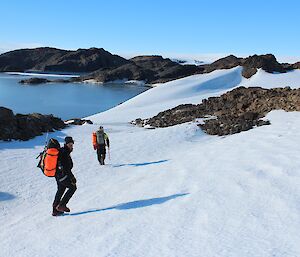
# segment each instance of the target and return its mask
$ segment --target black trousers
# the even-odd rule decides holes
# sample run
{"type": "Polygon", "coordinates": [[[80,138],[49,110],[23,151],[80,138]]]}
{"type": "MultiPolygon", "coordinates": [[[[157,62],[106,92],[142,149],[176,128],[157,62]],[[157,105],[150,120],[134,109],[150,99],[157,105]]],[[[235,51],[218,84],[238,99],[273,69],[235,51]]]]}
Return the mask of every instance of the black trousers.
{"type": "Polygon", "coordinates": [[[72,184],[69,178],[67,178],[66,181],[59,182],[57,179],[57,190],[53,204],[53,208],[55,208],[59,205],[65,206],[73,195],[77,189],[76,185],[72,184]],[[68,187],[68,189],[65,194],[65,190],[67,189],[68,187]],[[63,199],[62,197],[63,195],[63,199]]]}
{"type": "Polygon", "coordinates": [[[106,150],[105,145],[99,145],[99,148],[97,150],[97,154],[98,160],[100,164],[100,165],[104,165],[105,164],[104,162],[106,155],[106,150]]]}

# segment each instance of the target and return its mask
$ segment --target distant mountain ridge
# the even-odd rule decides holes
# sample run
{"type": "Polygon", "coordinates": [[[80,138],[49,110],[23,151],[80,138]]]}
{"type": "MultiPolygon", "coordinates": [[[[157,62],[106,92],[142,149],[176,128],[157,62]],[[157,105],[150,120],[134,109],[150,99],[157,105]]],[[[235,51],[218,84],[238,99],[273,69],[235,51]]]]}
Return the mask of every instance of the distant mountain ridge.
{"type": "Polygon", "coordinates": [[[175,61],[155,55],[141,56],[134,57],[129,60],[117,55],[114,55],[102,48],[79,49],[75,51],[46,47],[31,49],[21,49],[8,52],[0,55],[0,72],[15,71],[22,72],[26,71],[55,72],[64,72],[87,73],[78,78],[71,79],[71,81],[83,81],[92,79],[97,82],[108,82],[118,80],[132,80],[143,81],[149,84],[162,83],[173,80],[196,74],[208,73],[220,69],[227,69],[242,65],[243,69],[242,75],[246,78],[249,78],[256,73],[259,68],[271,73],[276,72],[283,73],[291,70],[300,68],[299,62],[294,64],[280,63],[276,60],[275,56],[271,54],[250,56],[246,58],[241,58],[231,55],[220,59],[210,64],[192,65],[183,65],[175,61]]]}
{"type": "Polygon", "coordinates": [[[0,55],[0,71],[4,72],[11,71],[17,71],[22,72],[27,70],[57,72],[91,72],[101,68],[108,68],[117,67],[129,61],[117,55],[112,54],[102,48],[79,49],[75,51],[58,49],[47,47],[41,47],[43,48],[27,49],[21,49],[8,52],[0,55]]]}
{"type": "Polygon", "coordinates": [[[211,72],[220,69],[229,69],[238,66],[242,66],[243,68],[242,74],[245,78],[249,78],[255,74],[260,67],[268,73],[276,72],[283,73],[296,68],[300,67],[299,62],[295,64],[282,64],[277,61],[274,55],[270,54],[264,55],[255,55],[244,58],[239,58],[233,55],[222,58],[210,64],[194,65],[182,65],[167,58],[164,58],[160,56],[139,56],[129,59],[130,62],[118,67],[104,70],[100,69],[86,76],[74,79],[80,81],[88,79],[93,79],[99,82],[105,82],[122,79],[135,80],[142,80],[149,84],[162,83],[177,79],[196,74],[202,74],[211,72]]]}

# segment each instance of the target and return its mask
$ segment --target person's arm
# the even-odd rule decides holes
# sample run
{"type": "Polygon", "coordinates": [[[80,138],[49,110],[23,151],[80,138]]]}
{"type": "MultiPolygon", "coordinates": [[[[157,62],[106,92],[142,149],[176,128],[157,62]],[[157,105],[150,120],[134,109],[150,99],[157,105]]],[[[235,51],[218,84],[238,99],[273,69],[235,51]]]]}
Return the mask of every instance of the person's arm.
{"type": "Polygon", "coordinates": [[[61,150],[60,155],[60,161],[63,171],[64,174],[69,176],[71,171],[70,168],[70,166],[68,162],[68,158],[67,153],[63,150],[61,150]]]}
{"type": "Polygon", "coordinates": [[[105,135],[106,143],[109,149],[110,145],[110,142],[108,137],[106,133],[105,135]]]}
{"type": "Polygon", "coordinates": [[[73,173],[71,172],[73,171],[70,171],[68,176],[70,176],[70,179],[72,184],[76,184],[77,181],[73,173]]]}

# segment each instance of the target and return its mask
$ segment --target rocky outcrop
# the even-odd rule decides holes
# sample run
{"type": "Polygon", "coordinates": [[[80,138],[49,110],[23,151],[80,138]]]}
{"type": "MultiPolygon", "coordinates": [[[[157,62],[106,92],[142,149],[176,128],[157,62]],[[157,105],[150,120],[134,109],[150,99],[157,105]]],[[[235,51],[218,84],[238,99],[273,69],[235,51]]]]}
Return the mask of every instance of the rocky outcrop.
{"type": "MultiPolygon", "coordinates": [[[[143,69],[133,63],[128,63],[114,69],[102,69],[91,74],[80,78],[81,81],[92,79],[93,79],[98,82],[103,82],[103,83],[112,81],[121,80],[132,80],[147,81],[151,81],[154,75],[152,71],[143,69]]],[[[75,79],[75,81],[77,80],[79,79],[75,79]]]]}
{"type": "Polygon", "coordinates": [[[26,115],[20,114],[15,115],[11,110],[4,107],[0,107],[0,140],[27,140],[39,135],[41,135],[45,132],[50,132],[61,129],[67,126],[65,124],[61,119],[55,117],[52,115],[44,115],[36,113],[26,115]]]}
{"type": "Polygon", "coordinates": [[[291,66],[293,67],[291,68],[296,69],[300,69],[300,62],[297,62],[291,66]]]}
{"type": "Polygon", "coordinates": [[[272,72],[276,72],[283,73],[291,69],[290,67],[287,67],[277,62],[277,61],[274,55],[270,54],[265,54],[267,55],[254,55],[247,58],[243,59],[242,63],[243,69],[242,75],[246,78],[249,78],[254,75],[257,71],[257,69],[261,68],[267,72],[272,73],[272,72]]]}
{"type": "Polygon", "coordinates": [[[50,82],[50,80],[43,78],[31,78],[27,79],[19,81],[19,83],[24,84],[39,84],[46,83],[50,82]]]}
{"type": "Polygon", "coordinates": [[[244,58],[239,58],[233,55],[222,58],[210,64],[200,65],[182,65],[167,58],[165,59],[160,56],[138,56],[131,59],[129,63],[113,69],[101,69],[87,76],[85,76],[79,79],[80,80],[94,79],[99,82],[106,82],[116,80],[121,80],[125,79],[132,80],[142,80],[149,84],[162,83],[188,76],[198,74],[208,73],[220,69],[229,69],[238,66],[243,66],[242,76],[249,78],[255,74],[257,70],[261,68],[268,72],[278,72],[282,73],[293,69],[297,65],[282,64],[278,63],[274,55],[270,54],[265,55],[255,55],[244,58]]]}
{"type": "Polygon", "coordinates": [[[256,70],[261,68],[267,72],[271,73],[276,72],[283,73],[289,70],[293,69],[293,66],[286,64],[282,64],[278,63],[274,55],[270,54],[264,55],[256,55],[250,56],[246,58],[239,58],[233,55],[228,56],[220,59],[216,61],[211,64],[199,66],[204,68],[204,73],[212,72],[212,71],[220,69],[229,69],[238,66],[242,66],[243,68],[242,74],[245,78],[249,78],[255,74],[258,71],[256,70]]]}
{"type": "Polygon", "coordinates": [[[81,77],[80,80],[84,80],[93,79],[99,82],[106,82],[118,80],[135,80],[144,81],[149,84],[161,83],[191,75],[198,73],[203,69],[195,65],[181,65],[168,59],[164,59],[163,57],[159,56],[138,56],[130,59],[128,63],[113,69],[101,69],[90,74],[86,76],[81,77]]]}
{"type": "Polygon", "coordinates": [[[239,58],[233,55],[229,55],[229,56],[222,58],[210,64],[203,65],[200,67],[203,67],[205,73],[211,72],[215,70],[222,69],[230,69],[237,66],[242,65],[242,62],[243,58],[239,58]]]}
{"type": "Polygon", "coordinates": [[[75,118],[71,119],[67,120],[66,119],[65,124],[72,125],[81,125],[88,124],[92,124],[94,123],[90,120],[75,118]]]}
{"type": "Polygon", "coordinates": [[[22,49],[8,52],[0,55],[0,72],[9,71],[25,71],[30,70],[48,72],[91,72],[100,69],[117,67],[126,63],[128,63],[128,60],[116,55],[110,53],[101,48],[79,49],[75,51],[63,50],[54,48],[42,47],[43,48],[27,49],[22,49]]]}
{"type": "Polygon", "coordinates": [[[33,85],[40,84],[53,82],[51,83],[68,83],[71,81],[69,80],[62,79],[50,80],[43,78],[33,77],[35,78],[31,78],[19,81],[19,83],[24,84],[31,84],[33,85]]]}
{"type": "Polygon", "coordinates": [[[141,126],[166,127],[191,121],[200,118],[204,118],[204,123],[199,125],[206,133],[214,135],[225,135],[232,134],[251,129],[255,126],[268,125],[269,121],[261,120],[269,111],[281,109],[288,111],[300,111],[300,89],[280,88],[271,89],[255,88],[248,88],[240,87],[217,97],[213,97],[203,100],[201,104],[195,105],[192,104],[180,105],[174,108],[160,113],[152,118],[144,120],[138,119],[133,123],[141,126]]]}

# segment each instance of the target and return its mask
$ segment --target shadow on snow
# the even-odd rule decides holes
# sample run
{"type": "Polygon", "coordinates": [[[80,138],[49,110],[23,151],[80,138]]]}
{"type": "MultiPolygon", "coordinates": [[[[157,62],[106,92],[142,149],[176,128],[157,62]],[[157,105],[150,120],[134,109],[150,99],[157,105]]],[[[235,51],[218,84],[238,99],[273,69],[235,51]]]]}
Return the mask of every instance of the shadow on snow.
{"type": "MultiPolygon", "coordinates": [[[[9,141],[0,141],[0,151],[6,149],[23,149],[34,148],[37,146],[42,146],[42,148],[45,144],[46,138],[46,133],[43,133],[43,135],[35,137],[26,141],[17,140],[9,141]]],[[[63,140],[66,135],[63,131],[55,131],[53,132],[49,132],[48,137],[48,141],[50,138],[54,138],[57,139],[62,145],[63,140]]]]}
{"type": "Polygon", "coordinates": [[[125,210],[141,208],[150,206],[155,205],[162,204],[170,200],[180,197],[188,195],[190,193],[183,193],[181,194],[176,194],[165,197],[154,198],[150,199],[140,200],[135,201],[121,204],[114,206],[106,208],[90,210],[74,213],[68,214],[64,214],[64,216],[75,216],[87,214],[92,213],[102,212],[104,211],[116,209],[117,210],[125,210]]]}
{"type": "Polygon", "coordinates": [[[158,164],[163,163],[168,161],[170,160],[161,160],[159,161],[147,162],[143,163],[139,163],[125,164],[119,164],[113,165],[111,166],[115,168],[119,167],[128,166],[132,166],[136,167],[150,165],[154,164],[158,164]]]}
{"type": "Polygon", "coordinates": [[[17,197],[15,197],[15,196],[9,193],[5,192],[0,192],[0,201],[6,201],[11,200],[17,197]]]}

